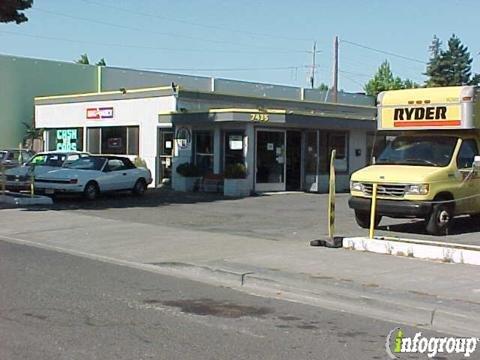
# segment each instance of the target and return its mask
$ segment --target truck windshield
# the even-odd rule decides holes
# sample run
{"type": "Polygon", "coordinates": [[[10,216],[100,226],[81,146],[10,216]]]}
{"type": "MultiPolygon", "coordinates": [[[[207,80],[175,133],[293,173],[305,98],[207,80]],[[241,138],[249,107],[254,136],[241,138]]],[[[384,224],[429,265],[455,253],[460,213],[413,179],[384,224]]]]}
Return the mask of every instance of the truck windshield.
{"type": "Polygon", "coordinates": [[[378,164],[391,164],[414,165],[440,167],[447,166],[449,163],[457,142],[457,137],[433,136],[399,136],[388,142],[375,163],[378,164]]]}

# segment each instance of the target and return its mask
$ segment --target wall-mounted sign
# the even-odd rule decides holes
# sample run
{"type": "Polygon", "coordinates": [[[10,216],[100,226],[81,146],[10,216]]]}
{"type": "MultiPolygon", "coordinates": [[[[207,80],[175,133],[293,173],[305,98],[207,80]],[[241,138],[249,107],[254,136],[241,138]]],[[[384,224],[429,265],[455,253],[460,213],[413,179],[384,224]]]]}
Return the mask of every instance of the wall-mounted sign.
{"type": "Polygon", "coordinates": [[[96,108],[87,108],[86,111],[86,118],[90,120],[111,119],[113,118],[113,114],[114,112],[113,107],[100,107],[96,108]]]}
{"type": "Polygon", "coordinates": [[[114,137],[112,138],[108,138],[107,141],[107,145],[109,149],[118,149],[122,148],[122,138],[118,137],[114,137]]]}
{"type": "Polygon", "coordinates": [[[56,150],[61,151],[76,151],[77,149],[77,137],[78,139],[77,129],[64,129],[60,130],[56,130],[56,150]]]}
{"type": "Polygon", "coordinates": [[[190,149],[191,145],[191,133],[189,129],[185,127],[179,127],[181,128],[177,128],[175,136],[176,142],[179,149],[184,150],[190,149]]]}

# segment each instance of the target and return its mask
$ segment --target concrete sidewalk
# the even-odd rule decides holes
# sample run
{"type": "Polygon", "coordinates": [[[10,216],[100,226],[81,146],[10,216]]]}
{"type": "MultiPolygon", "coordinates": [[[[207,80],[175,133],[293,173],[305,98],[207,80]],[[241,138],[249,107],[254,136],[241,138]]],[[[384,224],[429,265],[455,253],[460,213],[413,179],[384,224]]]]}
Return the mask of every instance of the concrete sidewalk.
{"type": "Polygon", "coordinates": [[[274,240],[181,228],[108,219],[71,211],[5,209],[1,211],[0,224],[0,240],[9,241],[47,248],[102,260],[228,286],[253,293],[313,304],[329,308],[412,325],[418,325],[449,333],[470,336],[480,336],[480,279],[476,275],[479,267],[465,265],[427,262],[421,260],[338,249],[313,248],[306,242],[274,240]]]}

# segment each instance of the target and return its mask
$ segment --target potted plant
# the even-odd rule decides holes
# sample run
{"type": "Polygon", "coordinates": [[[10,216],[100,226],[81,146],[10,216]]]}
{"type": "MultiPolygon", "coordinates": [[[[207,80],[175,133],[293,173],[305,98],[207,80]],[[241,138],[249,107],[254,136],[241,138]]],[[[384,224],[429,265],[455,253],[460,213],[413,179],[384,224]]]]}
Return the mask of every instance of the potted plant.
{"type": "Polygon", "coordinates": [[[224,186],[224,195],[232,197],[242,197],[250,195],[250,189],[249,184],[247,178],[247,171],[245,165],[242,163],[236,163],[228,166],[225,170],[224,177],[225,175],[224,186]]]}
{"type": "Polygon", "coordinates": [[[178,191],[189,192],[193,191],[196,185],[199,181],[201,176],[200,171],[196,165],[191,163],[183,163],[178,165],[176,169],[177,175],[174,182],[174,190],[178,191]]]}

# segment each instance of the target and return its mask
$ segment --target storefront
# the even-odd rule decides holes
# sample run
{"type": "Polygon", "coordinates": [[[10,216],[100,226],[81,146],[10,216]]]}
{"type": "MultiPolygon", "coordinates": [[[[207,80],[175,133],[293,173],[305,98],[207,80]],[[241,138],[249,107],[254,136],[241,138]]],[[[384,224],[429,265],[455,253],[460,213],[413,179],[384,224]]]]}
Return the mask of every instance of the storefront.
{"type": "Polygon", "coordinates": [[[371,131],[375,129],[375,107],[353,104],[334,104],[326,102],[305,100],[305,94],[302,88],[302,99],[283,99],[264,93],[264,99],[234,92],[246,89],[232,87],[232,94],[183,89],[173,84],[164,87],[128,90],[37,98],[35,110],[37,127],[44,129],[45,150],[84,151],[94,154],[117,154],[144,160],[154,176],[154,186],[170,181],[174,187],[179,176],[175,170],[178,165],[184,163],[194,163],[203,174],[222,174],[229,165],[242,164],[246,166],[248,185],[251,191],[259,192],[272,191],[304,191],[325,192],[327,188],[329,156],[332,149],[336,149],[337,186],[340,191],[348,188],[349,174],[366,164],[371,131]]]}

